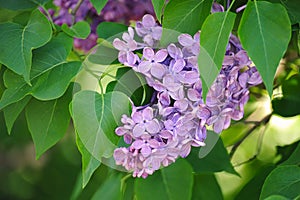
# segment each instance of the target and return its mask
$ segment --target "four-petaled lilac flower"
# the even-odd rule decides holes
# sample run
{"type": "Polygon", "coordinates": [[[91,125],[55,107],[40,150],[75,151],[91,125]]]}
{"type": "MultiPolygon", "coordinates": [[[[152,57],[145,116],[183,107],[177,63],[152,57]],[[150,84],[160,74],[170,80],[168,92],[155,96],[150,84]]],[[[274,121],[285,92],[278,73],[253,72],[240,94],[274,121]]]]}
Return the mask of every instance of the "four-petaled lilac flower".
{"type": "Polygon", "coordinates": [[[160,125],[158,119],[155,119],[153,114],[153,110],[151,107],[147,107],[143,110],[138,112],[134,112],[132,115],[132,120],[136,123],[133,128],[132,133],[135,138],[141,137],[142,135],[147,134],[154,134],[158,133],[160,129],[160,125]]]}
{"type": "Polygon", "coordinates": [[[167,50],[163,49],[160,50],[155,53],[152,48],[146,47],[143,50],[143,58],[146,60],[144,60],[139,64],[137,68],[140,73],[147,74],[150,70],[150,74],[154,77],[160,79],[164,76],[165,72],[165,66],[162,64],[160,63],[163,62],[165,60],[168,55],[167,50]]]}
{"type": "Polygon", "coordinates": [[[130,66],[134,66],[137,60],[137,56],[132,52],[137,49],[137,42],[133,39],[134,37],[134,31],[130,26],[128,29],[128,33],[123,33],[122,39],[125,41],[123,41],[118,38],[117,38],[113,41],[113,45],[119,52],[118,58],[120,62],[125,64],[126,65],[130,66]]]}

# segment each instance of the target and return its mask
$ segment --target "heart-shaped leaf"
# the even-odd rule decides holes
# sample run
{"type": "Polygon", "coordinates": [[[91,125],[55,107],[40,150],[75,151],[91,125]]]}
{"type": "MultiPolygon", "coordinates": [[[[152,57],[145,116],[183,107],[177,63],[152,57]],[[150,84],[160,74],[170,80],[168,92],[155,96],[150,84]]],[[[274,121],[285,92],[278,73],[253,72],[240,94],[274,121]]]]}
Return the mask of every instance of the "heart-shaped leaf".
{"type": "Polygon", "coordinates": [[[84,39],[86,39],[90,33],[91,29],[90,30],[90,25],[85,21],[80,21],[76,23],[72,26],[70,27],[69,28],[67,24],[63,24],[62,27],[62,29],[64,32],[72,37],[84,39]]]}
{"type": "Polygon", "coordinates": [[[96,169],[100,166],[101,162],[92,156],[89,152],[85,147],[81,141],[77,133],[76,135],[76,143],[79,151],[80,151],[82,158],[82,188],[84,188],[86,186],[90,179],[96,169]]]}
{"type": "Polygon", "coordinates": [[[289,165],[287,166],[281,166],[274,169],[269,175],[266,179],[261,192],[260,199],[264,199],[272,195],[281,195],[290,199],[294,199],[295,198],[299,195],[300,181],[300,167],[295,165],[289,165]]]}
{"type": "Polygon", "coordinates": [[[0,62],[16,73],[23,76],[26,82],[30,84],[30,73],[32,62],[32,50],[42,46],[46,44],[50,40],[52,35],[52,31],[51,26],[48,20],[39,10],[34,10],[26,26],[23,26],[19,24],[9,22],[0,24],[0,62]]]}
{"type": "Polygon", "coordinates": [[[10,105],[3,109],[5,119],[6,127],[7,125],[8,134],[10,134],[15,121],[16,121],[17,118],[23,110],[31,98],[32,97],[28,96],[23,99],[15,103],[10,105]]]}
{"type": "Polygon", "coordinates": [[[70,120],[70,116],[68,106],[71,100],[72,96],[72,87],[70,87],[66,94],[60,98],[50,101],[41,101],[34,99],[32,99],[26,108],[26,116],[28,127],[33,139],[35,147],[36,153],[36,158],[39,158],[44,152],[55,144],[63,137],[66,132],[69,125],[70,120]]]}
{"type": "Polygon", "coordinates": [[[127,96],[120,92],[113,92],[102,94],[92,91],[80,91],[74,95],[72,103],[72,114],[75,128],[85,148],[90,152],[92,156],[101,161],[102,157],[108,158],[112,156],[113,152],[118,142],[119,138],[115,133],[115,129],[120,122],[121,116],[124,114],[129,114],[129,107],[130,103],[127,96]]]}
{"type": "Polygon", "coordinates": [[[31,94],[41,100],[48,100],[52,99],[57,98],[65,92],[70,81],[77,73],[80,68],[81,64],[80,62],[69,62],[69,63],[65,61],[67,57],[69,49],[69,43],[73,44],[72,43],[72,39],[64,35],[66,34],[59,34],[58,36],[52,39],[49,43],[42,47],[33,51],[33,60],[31,74],[31,78],[32,86],[29,86],[21,77],[14,73],[10,71],[5,71],[4,77],[5,85],[7,88],[4,92],[2,97],[0,101],[0,109],[1,109],[10,104],[18,101],[25,97],[26,95],[31,94]]]}

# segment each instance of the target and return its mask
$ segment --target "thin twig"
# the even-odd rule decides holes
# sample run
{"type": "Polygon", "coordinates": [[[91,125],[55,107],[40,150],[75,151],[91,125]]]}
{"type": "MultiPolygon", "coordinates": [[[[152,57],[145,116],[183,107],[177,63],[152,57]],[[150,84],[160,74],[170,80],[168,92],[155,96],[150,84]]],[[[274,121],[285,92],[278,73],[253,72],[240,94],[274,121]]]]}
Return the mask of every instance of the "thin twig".
{"type": "Polygon", "coordinates": [[[237,167],[250,162],[256,159],[260,153],[261,151],[262,146],[263,138],[264,135],[266,130],[266,126],[265,126],[262,132],[259,136],[257,145],[256,149],[256,153],[250,158],[247,160],[242,162],[235,165],[233,166],[236,167],[237,167]]]}
{"type": "Polygon", "coordinates": [[[75,16],[79,8],[83,2],[83,0],[79,0],[76,5],[75,7],[71,12],[71,13],[73,17],[73,23],[72,24],[76,23],[75,22],[75,16]]]}
{"type": "Polygon", "coordinates": [[[235,144],[234,145],[231,150],[229,154],[230,158],[232,158],[234,154],[237,149],[250,134],[257,128],[261,125],[264,124],[268,123],[272,115],[272,113],[269,114],[263,118],[260,122],[256,123],[254,123],[254,126],[248,130],[244,136],[235,144]]]}

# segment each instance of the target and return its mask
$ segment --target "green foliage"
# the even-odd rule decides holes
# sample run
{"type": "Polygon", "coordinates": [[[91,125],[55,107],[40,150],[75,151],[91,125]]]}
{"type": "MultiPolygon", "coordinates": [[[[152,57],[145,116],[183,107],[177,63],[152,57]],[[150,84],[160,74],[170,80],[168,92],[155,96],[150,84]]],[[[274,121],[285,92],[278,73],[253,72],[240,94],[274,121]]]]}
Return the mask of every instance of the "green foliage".
{"type": "Polygon", "coordinates": [[[4,0],[0,0],[0,8],[4,8],[12,10],[19,10],[32,9],[38,6],[38,5],[42,5],[49,1],[49,0],[16,0],[10,0],[8,1],[4,0]]]}
{"type": "Polygon", "coordinates": [[[122,178],[121,174],[113,174],[101,185],[92,198],[92,200],[105,199],[113,200],[117,200],[121,199],[121,178],[122,178]]]}
{"type": "Polygon", "coordinates": [[[207,148],[213,148],[207,152],[209,153],[203,157],[202,158],[201,151],[202,146],[199,152],[199,148],[192,148],[191,152],[187,159],[192,166],[193,167],[193,171],[197,173],[210,173],[224,171],[234,174],[238,174],[237,173],[234,169],[230,161],[230,159],[226,149],[224,146],[221,138],[218,138],[216,144],[213,134],[216,134],[212,132],[208,133],[206,142],[209,144],[205,145],[209,147],[207,148]],[[209,140],[213,140],[210,143],[209,140]]]}
{"type": "Polygon", "coordinates": [[[26,116],[29,130],[32,136],[35,147],[36,153],[36,158],[38,158],[48,149],[58,142],[64,135],[69,125],[70,119],[71,118],[69,113],[68,106],[71,100],[72,94],[72,87],[70,87],[66,94],[60,98],[54,100],[48,101],[41,101],[32,99],[26,108],[26,116]]]}
{"type": "Polygon", "coordinates": [[[222,192],[218,182],[216,179],[214,174],[195,174],[194,177],[193,194],[192,199],[195,200],[202,200],[209,199],[218,200],[222,200],[223,198],[222,192]]]}
{"type": "Polygon", "coordinates": [[[38,10],[35,10],[31,15],[27,25],[24,28],[22,25],[10,22],[0,24],[0,52],[1,50],[0,58],[0,62],[5,65],[16,73],[23,76],[26,82],[30,85],[30,73],[32,62],[32,49],[35,49],[44,45],[51,39],[52,31],[51,26],[49,22],[45,16],[38,10]]]}
{"type": "Polygon", "coordinates": [[[8,106],[3,109],[5,120],[7,128],[8,134],[10,134],[13,126],[17,118],[23,110],[29,101],[30,101],[31,97],[29,96],[28,96],[23,99],[15,103],[8,106]]]}
{"type": "Polygon", "coordinates": [[[300,18],[299,5],[299,1],[297,0],[269,0],[270,2],[275,3],[279,3],[283,5],[286,9],[288,13],[292,24],[295,24],[300,22],[300,18]]]}
{"type": "Polygon", "coordinates": [[[264,199],[267,200],[287,200],[289,199],[285,197],[280,195],[272,195],[264,199]]]}
{"type": "Polygon", "coordinates": [[[111,82],[107,85],[106,92],[110,92],[117,91],[122,92],[132,99],[131,100],[134,102],[134,105],[142,105],[149,102],[150,98],[151,98],[152,94],[149,94],[149,91],[152,91],[142,76],[141,76],[130,68],[128,68],[122,67],[124,68],[119,68],[116,75],[116,80],[111,82]]]}
{"type": "Polygon", "coordinates": [[[96,10],[98,14],[99,13],[100,14],[102,9],[103,9],[106,4],[108,1],[109,0],[90,0],[90,1],[96,10]]]}
{"type": "Polygon", "coordinates": [[[75,94],[72,103],[72,114],[74,122],[74,125],[80,139],[90,154],[98,160],[101,161],[102,157],[110,157],[115,149],[119,139],[115,134],[114,131],[118,123],[120,123],[121,115],[124,114],[129,113],[129,101],[127,96],[122,93],[117,91],[108,93],[102,94],[92,91],[82,91],[75,94]]]}
{"type": "Polygon", "coordinates": [[[280,60],[285,52],[291,36],[291,25],[286,11],[283,6],[263,1],[255,1],[253,2],[249,1],[243,15],[239,26],[238,33],[243,47],[247,52],[259,71],[265,85],[270,96],[272,95],[273,87],[273,81],[276,70],[280,60]]]}
{"type": "Polygon", "coordinates": [[[163,25],[163,28],[170,29],[173,31],[177,31],[181,33],[188,33],[192,35],[196,33],[201,27],[205,19],[209,14],[212,5],[212,1],[208,0],[184,0],[186,1],[178,0],[171,0],[166,6],[164,13],[164,17],[162,25],[163,25]]]}
{"type": "Polygon", "coordinates": [[[100,166],[101,162],[93,157],[88,151],[85,147],[83,143],[81,141],[77,133],[76,136],[76,142],[78,149],[80,152],[82,156],[82,188],[84,188],[86,186],[90,179],[96,169],[100,166]]]}
{"type": "Polygon", "coordinates": [[[198,58],[198,65],[202,82],[202,89],[204,100],[210,87],[219,73],[222,66],[222,64],[226,50],[227,45],[229,40],[230,33],[233,27],[235,18],[235,14],[230,12],[219,12],[211,15],[206,18],[201,29],[200,40],[201,41],[200,46],[200,52],[198,58]],[[212,23],[215,26],[211,26],[212,23]]]}
{"type": "Polygon", "coordinates": [[[191,166],[183,159],[179,159],[173,164],[165,168],[164,168],[150,176],[145,179],[136,179],[135,184],[135,192],[137,199],[146,200],[156,199],[159,200],[172,200],[191,199],[193,178],[191,166]]]}
{"type": "Polygon", "coordinates": [[[272,166],[267,166],[262,169],[259,171],[257,173],[242,189],[236,197],[238,199],[248,200],[259,199],[262,187],[266,178],[275,167],[276,166],[270,165],[272,166]]]}
{"type": "Polygon", "coordinates": [[[110,39],[118,34],[119,34],[127,30],[128,28],[127,26],[122,24],[111,22],[101,22],[97,27],[97,33],[100,38],[106,39],[110,39]]]}
{"type": "Polygon", "coordinates": [[[86,39],[90,33],[90,25],[85,21],[80,21],[76,23],[72,26],[70,27],[69,28],[67,24],[63,24],[62,26],[62,30],[67,34],[72,37],[84,39],[86,39]]]}
{"type": "Polygon", "coordinates": [[[284,117],[291,117],[300,114],[300,109],[299,105],[300,101],[300,74],[295,74],[287,80],[282,83],[282,93],[283,97],[273,99],[272,104],[272,108],[273,106],[274,113],[278,114],[284,117]]]}
{"type": "Polygon", "coordinates": [[[67,51],[63,45],[61,39],[65,39],[66,46],[68,46],[67,44],[73,41],[61,34],[52,39],[47,45],[34,51],[33,60],[30,79],[32,86],[29,86],[21,77],[14,73],[10,71],[6,71],[4,75],[4,83],[7,88],[4,92],[2,97],[0,101],[0,110],[6,106],[23,99],[26,95],[30,94],[37,98],[41,100],[49,100],[57,98],[61,96],[66,90],[71,80],[78,72],[81,66],[81,63],[76,61],[68,62],[66,61],[67,55],[67,51]]]}
{"type": "Polygon", "coordinates": [[[300,143],[299,141],[296,143],[295,144],[299,143],[298,144],[295,149],[294,148],[291,154],[287,160],[286,160],[282,163],[280,164],[283,165],[299,165],[300,163],[300,143]]]}
{"type": "Polygon", "coordinates": [[[165,0],[152,0],[153,7],[156,15],[156,17],[161,24],[161,22],[162,14],[164,6],[166,2],[165,0]]]}
{"type": "Polygon", "coordinates": [[[289,165],[287,166],[282,166],[278,167],[272,171],[266,179],[266,180],[263,186],[261,196],[260,194],[260,199],[264,199],[272,195],[280,195],[285,197],[289,199],[293,199],[299,195],[299,191],[298,190],[300,187],[300,170],[299,166],[293,165],[289,165]]]}

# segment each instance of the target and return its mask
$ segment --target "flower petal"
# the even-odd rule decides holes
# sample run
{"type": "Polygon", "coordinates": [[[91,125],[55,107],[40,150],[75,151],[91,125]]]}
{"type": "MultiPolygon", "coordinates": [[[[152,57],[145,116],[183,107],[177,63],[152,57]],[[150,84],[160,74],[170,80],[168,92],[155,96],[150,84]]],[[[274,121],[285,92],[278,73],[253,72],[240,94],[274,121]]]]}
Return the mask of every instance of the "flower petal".
{"type": "Polygon", "coordinates": [[[192,46],[193,44],[194,43],[195,43],[194,39],[188,34],[181,34],[178,38],[179,43],[183,46],[185,47],[188,46],[192,46]]]}
{"type": "Polygon", "coordinates": [[[145,129],[144,125],[140,124],[138,124],[133,128],[133,132],[132,132],[134,137],[138,138],[139,137],[145,133],[145,129]]]}
{"type": "Polygon", "coordinates": [[[162,49],[158,51],[157,51],[155,55],[153,60],[156,62],[163,62],[166,58],[168,55],[168,53],[166,49],[162,49]]]}
{"type": "Polygon", "coordinates": [[[150,63],[152,62],[146,61],[142,61],[138,66],[137,68],[139,72],[143,73],[147,73],[150,69],[152,64],[150,63]]]}
{"type": "Polygon", "coordinates": [[[146,14],[142,19],[142,23],[144,27],[149,28],[154,27],[156,23],[155,24],[155,20],[153,16],[148,14],[146,14]]]}
{"type": "Polygon", "coordinates": [[[143,50],[143,57],[148,60],[151,61],[152,60],[154,56],[154,52],[152,48],[148,47],[145,47],[143,50]]]}
{"type": "Polygon", "coordinates": [[[164,75],[166,70],[164,66],[165,65],[163,65],[159,63],[153,63],[150,70],[152,76],[156,77],[154,78],[162,79],[164,75]]]}
{"type": "Polygon", "coordinates": [[[159,132],[160,131],[160,127],[159,123],[157,119],[153,119],[155,120],[152,120],[148,122],[145,124],[146,130],[148,132],[151,134],[154,134],[159,132]]]}

